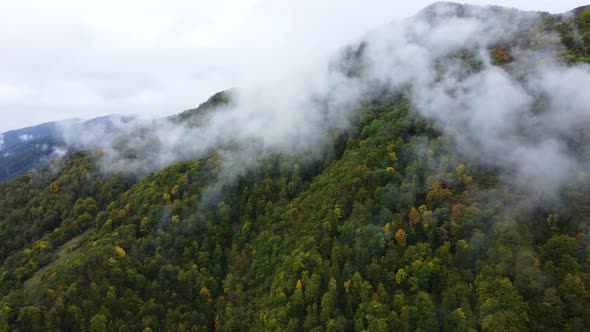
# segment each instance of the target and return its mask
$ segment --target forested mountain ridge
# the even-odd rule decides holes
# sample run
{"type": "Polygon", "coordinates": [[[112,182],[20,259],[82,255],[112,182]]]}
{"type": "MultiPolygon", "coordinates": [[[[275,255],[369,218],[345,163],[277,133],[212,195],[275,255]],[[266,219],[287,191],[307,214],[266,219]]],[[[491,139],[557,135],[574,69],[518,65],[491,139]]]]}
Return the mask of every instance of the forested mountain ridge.
{"type": "MultiPolygon", "coordinates": [[[[317,151],[311,147],[292,153],[276,152],[260,156],[261,162],[241,170],[227,182],[223,148],[212,149],[205,157],[181,161],[145,176],[105,173],[100,168],[104,151],[75,152],[0,186],[0,329],[8,331],[187,331],[272,331],[276,330],[357,331],[583,331],[590,326],[590,181],[582,169],[567,168],[575,179],[558,186],[527,186],[511,180],[519,168],[503,169],[506,162],[474,159],[441,120],[419,111],[419,103],[406,88],[380,87],[366,91],[354,105],[350,130],[330,130],[328,146],[317,151]]],[[[580,8],[573,17],[541,14],[543,25],[519,34],[518,40],[487,48],[494,69],[519,77],[518,67],[514,67],[517,48],[546,48],[558,43],[557,58],[571,65],[588,60],[590,10],[580,8]]],[[[195,110],[182,113],[172,120],[198,127],[208,113],[231,102],[231,94],[220,93],[195,110]]],[[[344,51],[340,65],[348,77],[364,76],[366,47],[361,43],[344,51]]],[[[485,66],[477,55],[468,50],[449,56],[460,61],[460,74],[467,76],[485,66]]],[[[585,158],[589,140],[582,134],[567,138],[573,152],[585,158]]],[[[533,102],[535,114],[546,114],[549,102],[541,97],[533,102]]],[[[432,6],[421,15],[449,15],[448,7],[432,6]]],[[[452,17],[469,8],[457,5],[452,17]]],[[[543,168],[556,169],[549,161],[543,168]]]]}

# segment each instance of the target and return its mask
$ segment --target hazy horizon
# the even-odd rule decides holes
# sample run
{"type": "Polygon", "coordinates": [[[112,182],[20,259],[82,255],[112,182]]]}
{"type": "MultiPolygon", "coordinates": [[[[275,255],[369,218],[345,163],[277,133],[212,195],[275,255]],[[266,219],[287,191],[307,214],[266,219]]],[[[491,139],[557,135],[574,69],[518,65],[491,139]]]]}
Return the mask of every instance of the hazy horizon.
{"type": "MultiPolygon", "coordinates": [[[[4,28],[0,32],[0,43],[9,51],[0,55],[0,68],[4,74],[0,81],[0,111],[4,120],[0,125],[1,132],[48,122],[75,118],[86,119],[113,114],[134,114],[142,116],[166,116],[197,106],[215,92],[234,87],[249,87],[290,75],[307,67],[371,30],[392,21],[413,15],[433,1],[415,1],[411,3],[384,0],[352,1],[345,4],[333,0],[288,2],[262,0],[228,1],[155,1],[121,4],[114,1],[86,2],[83,6],[71,1],[0,3],[0,17],[4,28]]],[[[556,13],[570,10],[584,4],[580,1],[498,1],[493,4],[528,10],[542,10],[556,13]]],[[[470,4],[487,5],[488,1],[469,1],[470,4]]]]}

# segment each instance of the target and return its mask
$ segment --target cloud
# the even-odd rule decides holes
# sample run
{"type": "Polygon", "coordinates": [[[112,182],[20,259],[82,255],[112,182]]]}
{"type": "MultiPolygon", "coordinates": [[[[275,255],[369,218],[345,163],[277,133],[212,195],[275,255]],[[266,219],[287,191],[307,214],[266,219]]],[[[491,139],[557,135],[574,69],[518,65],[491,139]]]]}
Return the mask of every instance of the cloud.
{"type": "Polygon", "coordinates": [[[49,149],[49,146],[46,144],[36,144],[35,147],[40,150],[43,151],[45,151],[49,149]]]}
{"type": "MultiPolygon", "coordinates": [[[[11,51],[0,54],[0,110],[3,119],[0,132],[43,122],[76,118],[87,118],[108,114],[138,114],[146,116],[164,115],[190,108],[213,93],[230,87],[255,85],[285,76],[294,68],[301,68],[369,30],[389,21],[412,15],[431,1],[425,0],[406,2],[382,0],[348,1],[329,0],[311,1],[169,0],[134,1],[90,0],[82,4],[65,0],[46,1],[24,0],[0,2],[0,44],[11,51]]],[[[498,4],[556,12],[568,10],[580,5],[582,1],[565,0],[561,1],[501,0],[498,4]]],[[[436,39],[443,45],[452,45],[454,39],[460,42],[462,37],[440,32],[436,39]]],[[[483,4],[488,1],[476,0],[469,2],[483,4]]]]}
{"type": "Polygon", "coordinates": [[[542,36],[540,15],[492,7],[464,7],[456,5],[440,4],[428,8],[415,17],[395,22],[368,34],[359,41],[357,55],[344,60],[341,54],[310,66],[272,84],[250,86],[232,91],[231,103],[205,113],[196,128],[167,120],[139,120],[125,124],[128,134],[120,136],[105,135],[103,129],[75,131],[68,136],[70,142],[103,147],[104,155],[102,162],[104,171],[122,171],[142,174],[171,164],[179,160],[204,157],[215,150],[222,156],[222,177],[228,181],[270,154],[317,153],[329,144],[332,132],[349,130],[356,113],[360,96],[380,85],[394,91],[406,91],[416,110],[423,116],[437,122],[465,158],[481,164],[499,168],[516,185],[531,192],[556,190],[575,179],[577,174],[588,167],[590,137],[585,133],[590,117],[585,87],[590,86],[590,70],[586,65],[566,66],[556,61],[554,54],[546,49],[527,51],[527,38],[513,47],[514,62],[503,67],[495,66],[490,58],[490,48],[519,39],[520,33],[526,31],[532,39],[542,36]],[[343,61],[357,66],[357,72],[350,76],[343,61]]]}
{"type": "Polygon", "coordinates": [[[27,142],[33,140],[35,137],[33,135],[25,134],[21,134],[23,135],[19,135],[18,139],[22,142],[27,142]]]}
{"type": "Polygon", "coordinates": [[[370,43],[367,61],[370,65],[368,77],[374,77],[394,87],[409,83],[411,99],[416,108],[422,115],[435,120],[442,126],[444,133],[453,138],[462,153],[469,158],[480,163],[497,167],[511,174],[511,181],[534,192],[540,190],[553,191],[576,177],[577,173],[587,168],[588,151],[576,151],[571,145],[587,146],[589,138],[580,136],[582,124],[587,123],[590,112],[586,106],[587,98],[580,88],[590,84],[590,72],[588,66],[565,67],[542,50],[533,55],[514,47],[516,60],[513,65],[503,68],[492,65],[489,55],[489,48],[515,39],[520,30],[533,35],[541,24],[537,15],[530,13],[520,13],[498,9],[468,8],[466,13],[452,5],[440,5],[422,12],[427,17],[433,10],[440,19],[417,22],[412,20],[406,21],[396,28],[395,38],[386,30],[372,37],[376,42],[370,43]],[[441,61],[441,57],[461,51],[469,51],[480,68],[469,70],[469,64],[451,59],[441,61]],[[541,98],[546,98],[550,103],[541,113],[535,113],[535,105],[541,98]],[[453,36],[451,43],[445,36],[453,36]]]}
{"type": "Polygon", "coordinates": [[[4,149],[4,135],[2,134],[0,134],[0,151],[4,149]]]}
{"type": "Polygon", "coordinates": [[[57,123],[61,137],[71,147],[80,149],[87,148],[95,148],[103,144],[110,137],[120,132],[129,132],[138,127],[145,127],[149,122],[144,119],[136,118],[131,116],[115,115],[109,115],[109,116],[97,118],[89,121],[75,120],[62,121],[57,123]]]}
{"type": "Polygon", "coordinates": [[[61,147],[53,147],[53,150],[48,159],[50,160],[57,159],[64,157],[68,152],[69,151],[65,148],[61,147]]]}

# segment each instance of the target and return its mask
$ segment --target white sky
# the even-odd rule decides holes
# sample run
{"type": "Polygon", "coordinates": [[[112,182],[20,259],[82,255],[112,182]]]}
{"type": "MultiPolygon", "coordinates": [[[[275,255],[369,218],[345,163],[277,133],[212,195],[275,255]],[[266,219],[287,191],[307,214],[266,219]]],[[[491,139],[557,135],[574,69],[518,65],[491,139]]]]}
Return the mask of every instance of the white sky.
{"type": "MultiPolygon", "coordinates": [[[[433,1],[359,0],[156,0],[131,1],[0,0],[0,132],[49,121],[71,118],[86,118],[115,113],[163,116],[194,107],[217,91],[271,80],[297,70],[332,52],[370,30],[396,19],[411,16],[433,1]]],[[[541,10],[558,13],[583,5],[583,1],[565,0],[514,0],[510,1],[500,0],[493,3],[526,10],[541,10]]],[[[486,5],[490,1],[469,1],[469,3],[486,5]]]]}

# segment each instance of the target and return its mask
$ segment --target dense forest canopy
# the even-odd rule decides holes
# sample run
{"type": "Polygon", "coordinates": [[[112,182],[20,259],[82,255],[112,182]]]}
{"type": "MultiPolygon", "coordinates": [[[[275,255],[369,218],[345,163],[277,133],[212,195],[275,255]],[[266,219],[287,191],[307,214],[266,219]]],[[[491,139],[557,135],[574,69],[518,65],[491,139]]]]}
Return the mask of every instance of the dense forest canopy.
{"type": "Polygon", "coordinates": [[[259,101],[263,108],[278,102],[231,91],[218,93],[199,107],[168,119],[163,128],[142,127],[112,138],[101,148],[72,153],[0,186],[0,331],[302,331],[585,331],[590,325],[590,204],[589,151],[587,93],[572,80],[588,74],[590,35],[590,8],[578,8],[569,15],[526,13],[495,7],[484,9],[452,4],[439,4],[427,8],[410,21],[412,26],[388,25],[388,40],[373,35],[343,50],[330,68],[329,85],[298,105],[314,111],[269,113],[272,119],[244,134],[227,128],[225,139],[206,137],[230,121],[246,126],[256,113],[235,115],[241,102],[259,101]],[[467,23],[479,37],[453,40],[441,35],[467,23]],[[400,79],[385,78],[373,59],[383,57],[395,70],[389,70],[400,79]],[[500,23],[515,20],[507,40],[493,32],[506,32],[500,23]],[[420,74],[400,68],[425,65],[433,72],[420,74]],[[162,137],[177,138],[180,126],[182,135],[201,130],[199,136],[185,136],[178,142],[162,137]],[[279,117],[287,117],[294,127],[282,127],[279,117]],[[420,47],[437,45],[426,55],[420,47]],[[488,113],[475,112],[481,105],[488,113]]]}

